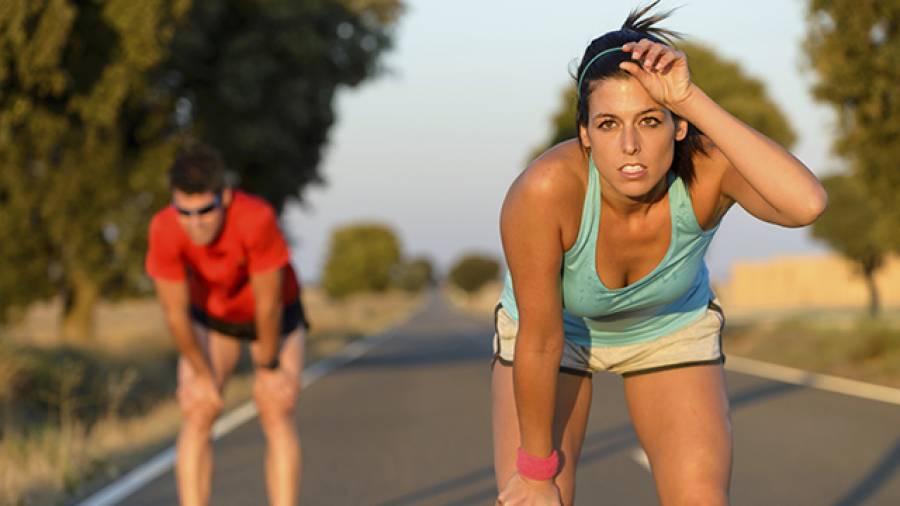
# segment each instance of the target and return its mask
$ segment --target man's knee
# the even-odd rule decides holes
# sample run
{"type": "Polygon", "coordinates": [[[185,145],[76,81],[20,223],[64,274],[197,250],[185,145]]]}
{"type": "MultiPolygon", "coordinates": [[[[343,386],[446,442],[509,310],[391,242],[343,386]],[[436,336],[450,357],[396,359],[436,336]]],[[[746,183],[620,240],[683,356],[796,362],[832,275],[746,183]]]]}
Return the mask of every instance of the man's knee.
{"type": "Polygon", "coordinates": [[[299,392],[299,388],[289,393],[285,392],[274,392],[257,386],[253,391],[254,400],[258,409],[260,418],[263,424],[275,424],[287,422],[292,423],[293,414],[295,409],[299,392]]]}
{"type": "Polygon", "coordinates": [[[221,413],[222,409],[220,405],[210,402],[187,400],[183,398],[179,398],[179,405],[185,425],[194,430],[210,430],[215,421],[221,413]]]}

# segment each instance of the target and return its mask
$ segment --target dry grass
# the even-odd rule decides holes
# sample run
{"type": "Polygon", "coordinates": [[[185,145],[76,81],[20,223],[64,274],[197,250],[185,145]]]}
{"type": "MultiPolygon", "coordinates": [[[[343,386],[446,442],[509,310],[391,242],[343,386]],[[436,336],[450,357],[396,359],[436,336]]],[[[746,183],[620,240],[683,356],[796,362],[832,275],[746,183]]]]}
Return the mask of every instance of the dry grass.
{"type": "MultiPolygon", "coordinates": [[[[45,424],[35,431],[19,434],[11,434],[0,440],[0,504],[27,504],[31,505],[58,504],[66,496],[78,495],[120,475],[162,448],[171,444],[180,422],[180,413],[175,402],[167,400],[159,403],[137,416],[125,417],[113,414],[105,415],[89,426],[75,418],[56,424],[45,424]]],[[[247,399],[251,391],[251,377],[242,374],[230,383],[225,396],[226,408],[233,408],[247,399]]]]}
{"type": "Polygon", "coordinates": [[[725,352],[733,354],[802,369],[900,388],[900,322],[892,318],[873,320],[856,315],[803,313],[789,318],[760,320],[746,318],[727,326],[724,336],[725,352]]]}
{"type": "Polygon", "coordinates": [[[106,465],[125,448],[146,448],[158,446],[176,431],[179,416],[174,403],[163,403],[138,418],[104,417],[89,427],[76,420],[58,424],[45,424],[37,430],[22,434],[7,434],[0,443],[0,504],[57,504],[65,494],[74,492],[85,477],[101,473],[109,475],[117,474],[116,465],[106,465]]]}
{"type": "MultiPolygon", "coordinates": [[[[54,504],[96,488],[172,442],[181,418],[171,393],[174,389],[173,365],[176,354],[155,299],[146,299],[102,304],[97,313],[96,340],[71,348],[55,339],[59,305],[52,303],[32,306],[15,325],[2,330],[5,340],[0,340],[0,411],[0,504],[54,504]],[[104,404],[84,409],[85,399],[103,399],[104,404]],[[49,394],[56,400],[47,404],[40,401],[49,394]],[[79,371],[75,374],[60,374],[60,370],[79,371]],[[64,356],[67,364],[61,367],[59,357],[64,356]],[[91,389],[109,390],[98,394],[91,389]]],[[[342,301],[332,301],[315,288],[304,290],[305,303],[313,328],[307,342],[307,359],[313,361],[333,353],[357,336],[378,332],[411,316],[425,300],[426,296],[397,293],[354,296],[342,301]]],[[[246,365],[227,386],[226,405],[234,406],[249,398],[253,381],[246,365]]]]}
{"type": "Polygon", "coordinates": [[[487,284],[475,293],[469,294],[449,284],[444,287],[445,292],[452,303],[459,309],[465,312],[479,317],[492,316],[495,308],[499,300],[503,285],[503,281],[495,281],[487,284]]]}
{"type": "Polygon", "coordinates": [[[375,333],[394,325],[410,316],[426,299],[427,295],[422,294],[415,295],[400,291],[391,291],[380,294],[363,294],[353,295],[339,301],[332,300],[320,289],[309,289],[304,291],[304,302],[308,312],[312,327],[311,338],[338,333],[352,333],[364,335],[375,333]]]}

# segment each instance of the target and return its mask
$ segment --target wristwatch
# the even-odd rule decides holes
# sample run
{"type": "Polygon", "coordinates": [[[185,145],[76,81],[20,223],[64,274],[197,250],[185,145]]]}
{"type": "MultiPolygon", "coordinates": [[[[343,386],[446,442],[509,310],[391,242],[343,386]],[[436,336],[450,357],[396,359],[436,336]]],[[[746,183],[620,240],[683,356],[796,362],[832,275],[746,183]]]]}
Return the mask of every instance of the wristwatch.
{"type": "Polygon", "coordinates": [[[264,369],[273,370],[277,369],[280,365],[280,361],[278,355],[276,355],[269,361],[265,363],[256,363],[257,367],[264,368],[264,369]]]}

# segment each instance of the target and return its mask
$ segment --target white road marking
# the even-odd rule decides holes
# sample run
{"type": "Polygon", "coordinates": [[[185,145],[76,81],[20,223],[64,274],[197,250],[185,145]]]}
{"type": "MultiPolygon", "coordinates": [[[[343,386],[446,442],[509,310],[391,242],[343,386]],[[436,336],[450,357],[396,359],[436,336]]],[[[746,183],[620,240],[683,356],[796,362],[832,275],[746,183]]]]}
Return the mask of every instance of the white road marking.
{"type": "Polygon", "coordinates": [[[638,447],[631,450],[630,455],[632,459],[636,462],[648,472],[651,472],[650,464],[647,456],[643,450],[639,447],[638,447]]]}
{"type": "MultiPolygon", "coordinates": [[[[176,454],[174,445],[161,452],[142,465],[131,471],[81,502],[78,506],[108,506],[117,504],[150,482],[169,471],[173,467],[176,454]]],[[[304,389],[330,372],[351,362],[362,356],[390,335],[389,332],[359,339],[348,345],[336,355],[319,361],[306,368],[301,376],[304,389]]],[[[248,401],[219,418],[213,428],[213,440],[217,440],[257,416],[257,409],[252,400],[248,401]]]]}
{"type": "Polygon", "coordinates": [[[817,373],[764,362],[746,358],[728,355],[725,366],[726,370],[742,373],[779,381],[862,398],[900,405],[900,389],[817,373]]]}

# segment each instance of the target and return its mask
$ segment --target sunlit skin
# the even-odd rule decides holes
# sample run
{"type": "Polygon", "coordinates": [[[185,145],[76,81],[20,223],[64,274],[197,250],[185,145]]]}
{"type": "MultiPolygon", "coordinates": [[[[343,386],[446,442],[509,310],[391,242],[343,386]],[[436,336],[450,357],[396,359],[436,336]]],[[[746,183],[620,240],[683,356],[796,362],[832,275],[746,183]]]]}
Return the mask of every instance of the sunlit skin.
{"type": "MultiPolygon", "coordinates": [[[[576,243],[588,177],[586,169],[589,155],[598,169],[601,189],[600,221],[597,242],[596,274],[607,289],[629,286],[648,274],[661,262],[668,248],[672,221],[665,178],[672,163],[676,142],[685,138],[688,122],[706,135],[700,139],[706,152],[693,154],[695,180],[687,187],[697,224],[705,231],[718,224],[731,206],[737,204],[757,219],[786,227],[807,226],[824,211],[828,197],[811,171],[782,147],[729,114],[691,82],[686,55],[670,47],[646,39],[621,46],[632,57],[618,66],[629,76],[613,76],[591,84],[586,124],[579,127],[580,144],[575,140],[562,142],[539,157],[511,186],[501,211],[501,234],[519,311],[513,367],[495,366],[492,381],[495,471],[499,493],[497,503],[506,506],[574,504],[575,474],[590,409],[591,380],[559,373],[565,335],[560,316],[560,267],[565,253],[576,243]],[[559,473],[553,480],[533,481],[518,474],[515,461],[517,447],[540,459],[556,448],[564,457],[559,473]]],[[[703,365],[625,377],[624,386],[632,423],[651,464],[661,505],[696,504],[727,505],[731,470],[731,430],[722,365],[703,365]]]]}
{"type": "MultiPolygon", "coordinates": [[[[230,189],[225,189],[222,193],[222,204],[208,213],[200,215],[196,214],[187,216],[178,213],[178,221],[193,243],[199,246],[205,246],[211,244],[218,236],[224,224],[227,208],[231,201],[232,193],[230,189]]],[[[194,193],[188,193],[178,190],[173,190],[172,202],[177,208],[190,211],[202,209],[214,203],[216,195],[212,192],[194,193]]]]}
{"type": "MultiPolygon", "coordinates": [[[[182,355],[179,361],[179,386],[177,396],[184,420],[177,442],[176,472],[180,504],[188,506],[209,504],[213,463],[210,436],[213,424],[223,408],[222,390],[238,361],[241,348],[237,340],[191,322],[189,315],[189,291],[187,282],[156,280],[157,292],[166,310],[167,321],[182,355]]],[[[263,431],[267,441],[265,472],[269,503],[276,506],[297,504],[302,464],[300,444],[294,417],[302,370],[304,333],[297,328],[277,344],[282,311],[282,269],[250,275],[255,302],[255,317],[259,338],[249,346],[255,363],[266,363],[275,351],[281,363],[277,369],[256,368],[253,393],[263,431]]],[[[172,195],[172,204],[178,212],[178,222],[193,244],[203,247],[213,244],[222,232],[233,195],[230,189],[223,190],[219,204],[215,192],[188,193],[175,189],[172,195]]]]}

